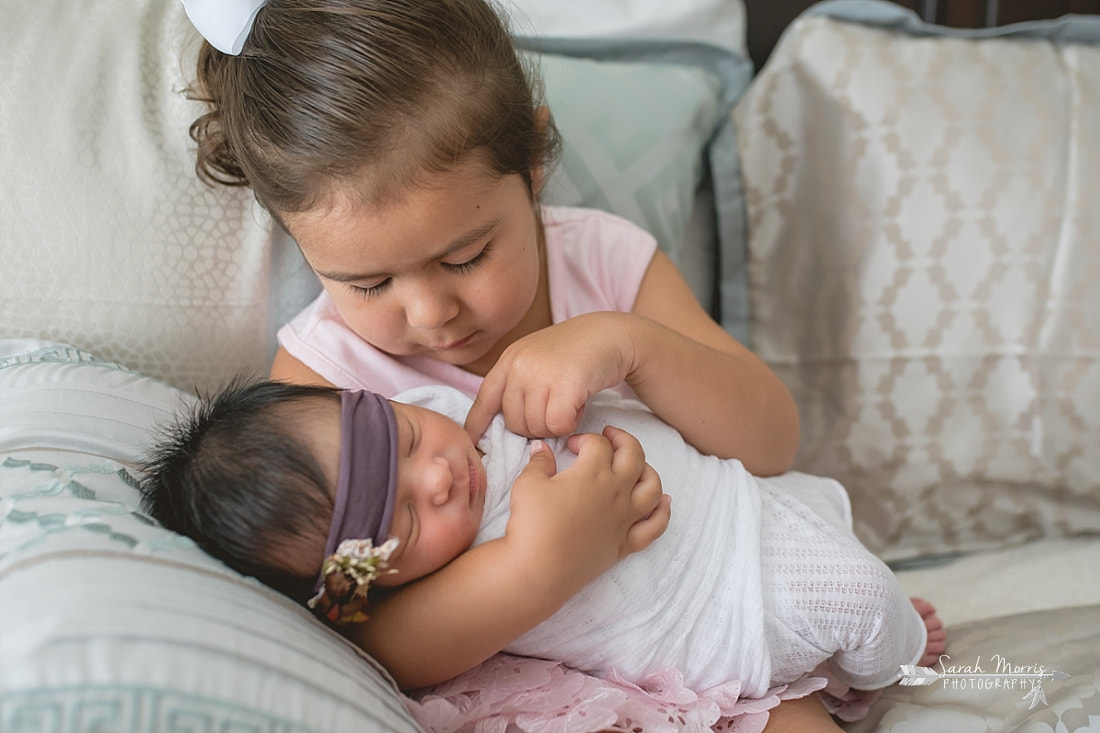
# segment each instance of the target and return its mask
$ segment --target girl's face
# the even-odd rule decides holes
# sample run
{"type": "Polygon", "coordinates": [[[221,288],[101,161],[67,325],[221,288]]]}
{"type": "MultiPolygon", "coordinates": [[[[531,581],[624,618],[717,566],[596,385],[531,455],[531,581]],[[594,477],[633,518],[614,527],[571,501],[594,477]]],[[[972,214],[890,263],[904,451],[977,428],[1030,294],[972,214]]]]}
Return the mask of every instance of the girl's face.
{"type": "Polygon", "coordinates": [[[428,176],[424,185],[411,190],[392,203],[372,209],[354,202],[354,194],[338,195],[336,204],[283,217],[344,321],[366,342],[393,355],[427,357],[459,366],[483,376],[510,342],[550,323],[545,270],[541,261],[540,224],[529,188],[520,175],[497,176],[487,172],[475,155],[447,172],[428,176]]]}
{"type": "Polygon", "coordinates": [[[481,522],[486,495],[486,476],[480,454],[462,427],[442,414],[419,407],[393,402],[398,430],[397,488],[390,537],[398,538],[399,544],[389,563],[399,573],[381,576],[375,582],[378,586],[402,585],[438,569],[468,548],[474,540],[481,522]]]}

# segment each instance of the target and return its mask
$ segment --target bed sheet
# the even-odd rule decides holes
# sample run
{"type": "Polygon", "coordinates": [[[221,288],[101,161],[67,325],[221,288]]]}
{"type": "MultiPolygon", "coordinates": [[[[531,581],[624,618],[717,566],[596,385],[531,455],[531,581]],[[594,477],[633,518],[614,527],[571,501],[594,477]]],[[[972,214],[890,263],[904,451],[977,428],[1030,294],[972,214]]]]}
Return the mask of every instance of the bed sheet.
{"type": "Polygon", "coordinates": [[[940,564],[895,569],[903,587],[909,595],[927,598],[935,604],[948,627],[983,619],[1041,610],[1100,604],[1100,537],[1085,537],[1045,539],[1001,550],[973,553],[944,559],[940,564]]]}
{"type": "Polygon", "coordinates": [[[850,733],[911,733],[918,731],[1069,733],[1100,732],[1100,536],[1044,539],[1009,548],[926,561],[925,565],[896,569],[901,584],[910,595],[926,597],[936,604],[949,631],[947,657],[921,673],[926,685],[900,684],[886,689],[863,720],[843,726],[850,733]]]}
{"type": "Polygon", "coordinates": [[[1100,730],[1100,653],[1100,606],[1093,605],[1037,611],[971,622],[953,628],[949,648],[951,659],[920,672],[922,685],[895,685],[884,690],[864,719],[844,726],[849,733],[910,733],[940,731],[955,733],[1003,733],[1010,730],[1031,733],[1095,733],[1100,730]]]}

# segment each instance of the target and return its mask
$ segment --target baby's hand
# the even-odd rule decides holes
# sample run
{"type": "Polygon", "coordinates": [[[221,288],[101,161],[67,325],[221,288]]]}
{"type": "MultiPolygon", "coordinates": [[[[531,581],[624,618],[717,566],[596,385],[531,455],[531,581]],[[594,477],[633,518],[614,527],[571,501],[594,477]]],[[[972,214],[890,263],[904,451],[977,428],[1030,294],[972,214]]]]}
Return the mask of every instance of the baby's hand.
{"type": "Polygon", "coordinates": [[[513,485],[507,537],[516,540],[535,571],[549,573],[553,586],[570,596],[626,555],[644,549],[666,530],[670,517],[670,499],[662,493],[660,477],[645,461],[642,447],[634,436],[614,427],[605,428],[602,435],[584,434],[569,437],[569,446],[579,457],[568,470],[557,473],[553,454],[541,442],[534,443],[531,460],[513,485]]]}
{"type": "MultiPolygon", "coordinates": [[[[623,516],[622,521],[632,521],[620,546],[616,560],[646,548],[666,530],[670,519],[670,497],[663,493],[661,478],[645,459],[644,452],[639,442],[632,434],[613,426],[606,426],[601,435],[608,440],[614,453],[612,460],[614,469],[618,463],[619,467],[634,466],[636,461],[641,461],[641,468],[630,494],[630,510],[623,516]]],[[[585,447],[586,434],[570,436],[568,440],[569,448],[579,455],[585,447]]]]}
{"type": "Polygon", "coordinates": [[[475,442],[481,437],[494,415],[501,413],[509,430],[528,437],[553,437],[571,434],[580,422],[587,399],[598,391],[621,383],[630,372],[632,355],[629,324],[633,318],[630,314],[598,312],[575,317],[527,335],[509,346],[486,375],[465,421],[465,428],[475,442]]]}

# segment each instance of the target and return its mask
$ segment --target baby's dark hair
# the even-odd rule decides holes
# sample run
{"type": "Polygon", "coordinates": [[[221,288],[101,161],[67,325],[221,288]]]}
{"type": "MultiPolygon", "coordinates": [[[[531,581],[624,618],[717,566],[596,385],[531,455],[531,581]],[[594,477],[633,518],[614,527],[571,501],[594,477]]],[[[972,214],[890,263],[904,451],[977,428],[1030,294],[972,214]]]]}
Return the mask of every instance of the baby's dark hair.
{"type": "Polygon", "coordinates": [[[354,180],[358,203],[390,201],[427,174],[450,170],[472,152],[481,152],[490,171],[500,175],[519,174],[532,186],[531,169],[552,163],[561,143],[550,119],[542,126],[537,119],[538,75],[528,74],[501,18],[485,0],[268,0],[257,16],[240,56],[225,55],[205,42],[198,57],[197,79],[189,90],[191,98],[206,102],[210,110],[191,125],[191,136],[198,144],[197,171],[206,182],[252,187],[258,201],[277,218],[325,204],[340,185],[354,180]]]}
{"type": "Polygon", "coordinates": [[[319,571],[333,509],[328,477],[315,455],[309,440],[308,417],[339,413],[341,392],[331,388],[236,379],[211,396],[202,398],[189,414],[179,416],[142,462],[142,507],[166,528],[191,537],[201,548],[239,572],[253,576],[300,602],[307,600],[319,571]],[[326,402],[335,406],[334,413],[323,411],[326,402]]]}

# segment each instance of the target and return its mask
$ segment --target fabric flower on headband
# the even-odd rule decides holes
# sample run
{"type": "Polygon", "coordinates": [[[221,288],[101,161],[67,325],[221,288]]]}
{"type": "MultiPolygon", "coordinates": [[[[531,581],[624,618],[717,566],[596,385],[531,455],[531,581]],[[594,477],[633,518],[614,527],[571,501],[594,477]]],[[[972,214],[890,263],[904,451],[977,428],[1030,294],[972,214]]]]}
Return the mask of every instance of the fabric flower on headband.
{"type": "Polygon", "coordinates": [[[333,624],[343,625],[363,622],[368,618],[364,611],[371,583],[381,575],[396,573],[396,569],[388,568],[388,561],[398,544],[397,538],[392,538],[376,548],[370,539],[346,540],[341,542],[334,553],[325,559],[321,572],[323,580],[320,589],[307,605],[333,624]]]}

